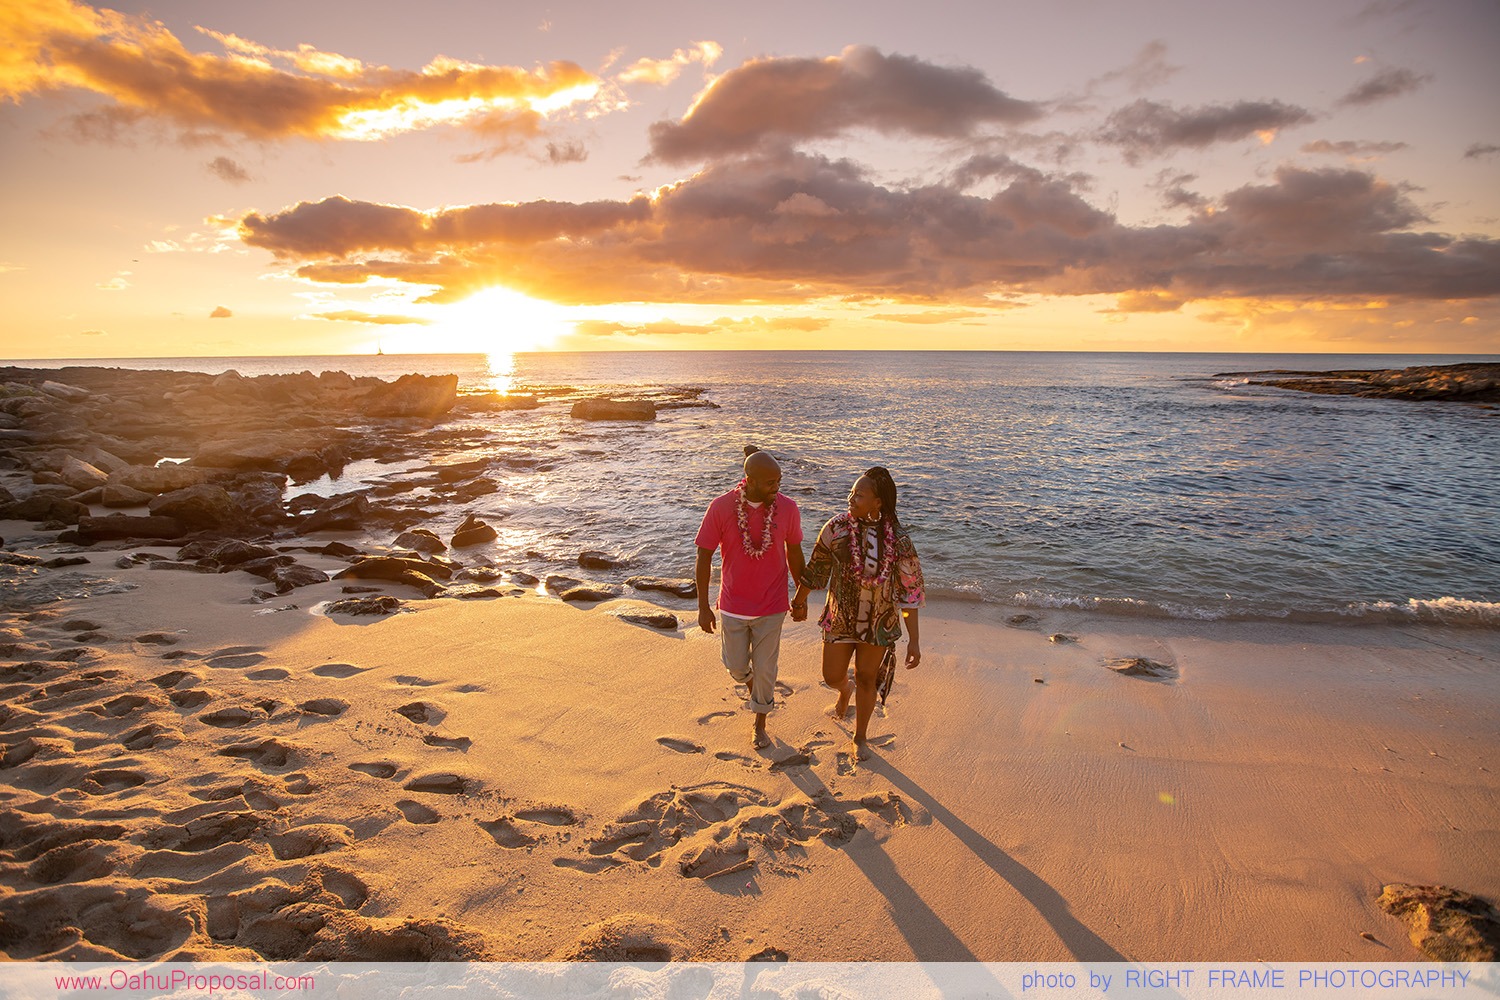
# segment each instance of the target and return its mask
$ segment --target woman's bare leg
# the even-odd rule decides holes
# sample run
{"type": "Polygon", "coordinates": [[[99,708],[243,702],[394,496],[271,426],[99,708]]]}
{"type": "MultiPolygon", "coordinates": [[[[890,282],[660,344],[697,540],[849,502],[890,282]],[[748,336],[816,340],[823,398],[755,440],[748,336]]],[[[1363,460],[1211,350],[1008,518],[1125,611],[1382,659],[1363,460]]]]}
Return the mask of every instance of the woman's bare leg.
{"type": "Polygon", "coordinates": [[[847,713],[850,701],[854,691],[854,685],[849,676],[849,664],[856,647],[850,643],[823,643],[823,678],[825,684],[839,693],[839,699],[830,714],[834,719],[842,721],[847,713]]]}
{"type": "Polygon", "coordinates": [[[857,643],[855,655],[855,679],[854,684],[856,708],[856,729],[854,739],[855,749],[859,759],[866,759],[868,755],[866,744],[868,723],[873,714],[877,693],[876,689],[880,664],[886,653],[886,647],[857,643]]]}

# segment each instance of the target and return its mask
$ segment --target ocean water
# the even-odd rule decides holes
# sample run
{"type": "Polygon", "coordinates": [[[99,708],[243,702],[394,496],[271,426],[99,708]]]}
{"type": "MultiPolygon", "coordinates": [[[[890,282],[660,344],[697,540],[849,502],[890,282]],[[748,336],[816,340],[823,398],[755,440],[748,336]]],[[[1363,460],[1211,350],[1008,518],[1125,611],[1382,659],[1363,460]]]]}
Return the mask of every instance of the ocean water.
{"type": "MultiPolygon", "coordinates": [[[[847,488],[868,465],[885,464],[898,482],[900,515],[914,537],[931,591],[1032,608],[1073,607],[1127,614],[1213,619],[1426,620],[1500,628],[1500,408],[1324,396],[1253,386],[1217,373],[1271,369],[1385,368],[1500,358],[1490,357],[901,352],[675,352],[671,353],[468,355],[67,362],[253,374],[334,369],[391,379],[407,372],[458,373],[463,391],[575,390],[589,394],[702,400],[715,406],[664,409],[653,424],[572,421],[566,393],[536,409],[465,417],[475,443],[440,460],[491,458],[499,492],[445,513],[433,527],[444,533],[470,510],[493,521],[501,537],[478,555],[531,573],[568,572],[581,549],[602,549],[629,560],[629,572],[690,577],[697,524],[707,501],[735,483],[745,443],[771,451],[783,464],[783,490],[801,506],[808,549],[819,524],[842,511],[847,488]]],[[[313,488],[336,493],[410,472],[362,462],[313,488]]]]}

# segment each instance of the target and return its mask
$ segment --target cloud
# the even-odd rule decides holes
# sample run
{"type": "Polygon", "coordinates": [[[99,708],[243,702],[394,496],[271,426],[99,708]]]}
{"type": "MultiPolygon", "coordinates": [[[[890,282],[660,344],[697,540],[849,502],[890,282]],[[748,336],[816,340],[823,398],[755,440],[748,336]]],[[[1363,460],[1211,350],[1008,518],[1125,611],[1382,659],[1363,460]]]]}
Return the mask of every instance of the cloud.
{"type": "Polygon", "coordinates": [[[6,262],[0,262],[0,274],[23,270],[27,269],[24,266],[11,264],[6,262]]]}
{"type": "Polygon", "coordinates": [[[650,129],[652,157],[660,162],[681,163],[746,153],[764,146],[831,137],[856,129],[869,129],[887,135],[907,134],[941,138],[963,138],[985,125],[1017,125],[1040,118],[1041,106],[1011,97],[994,87],[980,71],[971,67],[947,68],[912,57],[886,54],[866,46],[850,46],[837,56],[822,58],[770,58],[750,61],[716,78],[681,120],[656,122],[650,129]]]}
{"type": "Polygon", "coordinates": [[[1415,91],[1433,78],[1430,74],[1419,74],[1407,69],[1388,68],[1378,72],[1369,79],[1355,87],[1335,102],[1337,106],[1364,106],[1376,103],[1415,91]]]}
{"type": "Polygon", "coordinates": [[[711,325],[689,325],[667,320],[636,324],[628,324],[613,322],[586,320],[575,323],[575,332],[581,335],[594,337],[656,335],[703,335],[716,332],[716,328],[711,325]]]}
{"type": "Polygon", "coordinates": [[[211,319],[231,318],[233,314],[231,310],[223,306],[217,306],[210,314],[211,319]]]}
{"type": "Polygon", "coordinates": [[[227,182],[237,184],[247,182],[251,179],[250,175],[240,164],[226,156],[219,156],[206,165],[209,171],[227,182]]]}
{"type": "Polygon", "coordinates": [[[1492,156],[1500,152],[1500,145],[1475,143],[1469,146],[1462,156],[1467,159],[1477,159],[1492,156]]]}
{"type": "Polygon", "coordinates": [[[96,336],[104,336],[107,334],[102,330],[86,330],[81,332],[81,336],[95,337],[96,336]]]}
{"type": "MultiPolygon", "coordinates": [[[[357,284],[376,279],[425,288],[427,301],[446,303],[498,284],[541,299],[572,304],[636,302],[747,304],[873,299],[962,309],[985,307],[995,294],[1064,295],[1155,293],[1176,300],[1266,296],[1313,299],[1369,296],[1461,299],[1500,296],[1500,241],[1419,231],[1428,221],[1401,187],[1362,170],[1280,168],[1270,182],[1182,200],[1188,218],[1178,225],[1124,225],[1063,179],[1019,174],[991,196],[979,197],[946,183],[900,189],[881,185],[849,162],[786,150],[712,165],[681,182],[628,201],[480,205],[431,211],[331,198],[269,214],[251,213],[240,222],[241,239],[294,265],[298,276],[314,282],[357,284]]],[[[1181,187],[1188,175],[1164,175],[1163,183],[1181,187]]]]}
{"type": "Polygon", "coordinates": [[[310,314],[309,318],[333,321],[352,322],[379,325],[430,325],[432,321],[428,319],[395,314],[374,314],[357,310],[343,310],[334,312],[310,314]]]}
{"type": "Polygon", "coordinates": [[[131,283],[125,279],[132,275],[132,271],[122,270],[109,280],[96,285],[97,288],[108,291],[120,291],[125,289],[131,287],[131,283]]]}
{"type": "Polygon", "coordinates": [[[824,329],[832,323],[829,318],[801,316],[791,317],[774,317],[753,316],[741,318],[720,317],[707,324],[685,324],[666,319],[644,323],[625,323],[588,320],[575,323],[575,332],[581,335],[593,337],[656,335],[703,335],[735,333],[813,332],[824,329]]]}
{"type": "Polygon", "coordinates": [[[868,319],[919,325],[937,325],[967,319],[986,318],[988,313],[966,310],[932,310],[923,312],[909,313],[886,313],[869,315],[868,319]]]}
{"type": "Polygon", "coordinates": [[[1149,157],[1169,155],[1178,148],[1204,148],[1218,143],[1240,141],[1255,135],[1266,140],[1280,130],[1312,122],[1316,116],[1306,109],[1274,100],[1246,101],[1184,109],[1142,99],[1113,112],[1095,136],[1101,142],[1120,147],[1127,161],[1134,163],[1149,157]]]}
{"type": "Polygon", "coordinates": [[[588,159],[588,151],[581,141],[571,140],[566,142],[550,142],[546,144],[546,161],[553,164],[560,164],[582,162],[588,159]]]}
{"type": "Polygon", "coordinates": [[[1317,140],[1303,145],[1301,149],[1304,153],[1340,155],[1355,159],[1371,159],[1408,148],[1408,144],[1404,142],[1388,141],[1341,141],[1317,140]]]}
{"type": "Polygon", "coordinates": [[[1115,309],[1100,311],[1107,314],[1162,313],[1178,311],[1185,303],[1183,299],[1155,291],[1146,291],[1142,292],[1132,291],[1120,295],[1117,299],[1115,309]]]}
{"type": "Polygon", "coordinates": [[[64,0],[30,0],[24,15],[0,18],[0,99],[19,101],[31,94],[60,90],[87,90],[110,98],[114,104],[74,119],[77,134],[107,140],[118,139],[124,129],[147,119],[164,122],[199,140],[224,132],[261,140],[293,138],[377,139],[391,134],[446,125],[499,129],[522,136],[536,135],[547,115],[595,98],[603,82],[574,63],[558,62],[534,69],[466,63],[439,56],[419,70],[392,69],[303,45],[291,51],[275,50],[232,35],[199,29],[225,49],[225,54],[191,52],[160,22],[64,0]]]}
{"type": "Polygon", "coordinates": [[[700,63],[707,69],[713,66],[723,52],[722,46],[712,41],[702,41],[686,49],[676,49],[671,57],[658,60],[644,58],[637,61],[614,77],[619,83],[626,84],[638,83],[662,85],[673,82],[686,67],[694,63],[700,63]]]}

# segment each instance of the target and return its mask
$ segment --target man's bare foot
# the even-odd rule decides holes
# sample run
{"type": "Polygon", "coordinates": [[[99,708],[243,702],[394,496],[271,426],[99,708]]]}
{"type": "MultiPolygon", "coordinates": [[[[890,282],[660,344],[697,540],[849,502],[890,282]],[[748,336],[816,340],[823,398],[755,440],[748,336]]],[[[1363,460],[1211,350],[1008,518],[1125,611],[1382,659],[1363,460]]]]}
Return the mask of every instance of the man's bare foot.
{"type": "Polygon", "coordinates": [[[851,753],[859,760],[867,760],[871,758],[871,753],[865,740],[856,739],[851,742],[851,753]]]}
{"type": "Polygon", "coordinates": [[[772,742],[768,734],[764,728],[758,727],[752,731],[752,747],[758,750],[768,748],[772,742]]]}

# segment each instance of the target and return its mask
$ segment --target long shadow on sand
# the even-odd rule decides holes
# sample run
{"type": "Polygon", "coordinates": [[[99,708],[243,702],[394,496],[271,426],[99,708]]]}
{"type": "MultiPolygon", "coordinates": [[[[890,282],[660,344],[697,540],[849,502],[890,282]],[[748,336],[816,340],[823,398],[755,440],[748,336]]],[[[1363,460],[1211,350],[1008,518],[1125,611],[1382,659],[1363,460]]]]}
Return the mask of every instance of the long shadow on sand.
{"type": "MultiPolygon", "coordinates": [[[[1127,962],[1127,958],[1073,915],[1066,899],[1045,881],[962,820],[891,762],[877,756],[864,763],[871,771],[884,777],[899,791],[924,807],[936,820],[944,825],[981,861],[1015,888],[1049,924],[1076,961],[1109,962],[1127,962]]],[[[919,956],[925,960],[940,960],[938,956],[919,956]]]]}
{"type": "MultiPolygon", "coordinates": [[[[981,961],[931,908],[920,895],[900,874],[883,849],[845,852],[867,878],[872,886],[886,898],[891,914],[918,961],[977,962],[981,961]]],[[[799,768],[783,772],[793,784],[815,801],[824,799],[834,801],[832,792],[812,770],[799,768]]],[[[876,961],[896,960],[895,956],[872,956],[866,958],[876,961]]]]}

